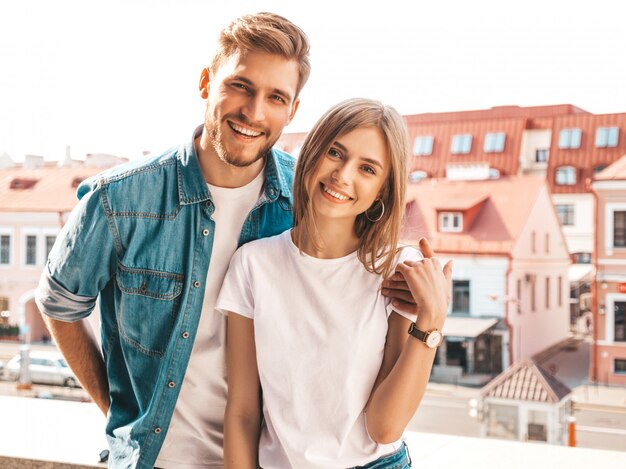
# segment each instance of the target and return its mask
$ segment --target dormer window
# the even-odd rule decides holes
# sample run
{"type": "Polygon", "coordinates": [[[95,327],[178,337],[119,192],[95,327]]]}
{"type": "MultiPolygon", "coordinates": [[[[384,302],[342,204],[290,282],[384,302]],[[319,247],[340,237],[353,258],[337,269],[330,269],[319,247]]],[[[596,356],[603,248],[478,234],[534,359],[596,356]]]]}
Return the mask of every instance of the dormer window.
{"type": "Polygon", "coordinates": [[[577,128],[573,128],[569,129],[562,129],[560,132],[558,146],[561,149],[576,149],[580,148],[581,140],[581,129],[577,128]]]}
{"type": "Polygon", "coordinates": [[[463,216],[462,212],[440,212],[439,215],[439,232],[461,232],[463,229],[463,216]]]}
{"type": "Polygon", "coordinates": [[[595,144],[597,148],[615,147],[618,145],[619,135],[619,127],[601,127],[596,130],[596,139],[595,144]]]}
{"type": "Polygon", "coordinates": [[[487,133],[485,138],[484,145],[484,152],[493,153],[500,153],[504,151],[505,141],[505,132],[498,132],[496,133],[487,133]]]}
{"type": "Polygon", "coordinates": [[[10,189],[19,190],[32,188],[38,181],[37,179],[20,178],[16,178],[10,181],[10,189]]]}
{"type": "Polygon", "coordinates": [[[453,136],[451,151],[451,153],[456,154],[469,154],[471,150],[472,140],[472,134],[458,134],[453,136]]]}
{"type": "Polygon", "coordinates": [[[414,155],[419,156],[427,156],[432,154],[434,140],[434,136],[418,136],[415,138],[413,150],[414,155]]]}

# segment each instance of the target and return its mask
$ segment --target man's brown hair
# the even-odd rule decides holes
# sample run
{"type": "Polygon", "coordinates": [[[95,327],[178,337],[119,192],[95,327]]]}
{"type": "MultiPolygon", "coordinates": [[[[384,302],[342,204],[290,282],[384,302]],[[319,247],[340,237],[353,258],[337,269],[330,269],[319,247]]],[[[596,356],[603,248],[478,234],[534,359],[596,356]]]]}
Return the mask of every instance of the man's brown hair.
{"type": "Polygon", "coordinates": [[[308,37],[300,28],[285,18],[274,13],[262,12],[252,15],[246,15],[239,17],[222,30],[218,38],[217,50],[210,66],[211,73],[216,74],[220,66],[228,59],[234,55],[239,54],[244,55],[251,52],[263,52],[283,57],[289,60],[294,60],[298,63],[299,77],[296,92],[296,98],[310,76],[310,61],[309,57],[310,47],[308,37]]]}

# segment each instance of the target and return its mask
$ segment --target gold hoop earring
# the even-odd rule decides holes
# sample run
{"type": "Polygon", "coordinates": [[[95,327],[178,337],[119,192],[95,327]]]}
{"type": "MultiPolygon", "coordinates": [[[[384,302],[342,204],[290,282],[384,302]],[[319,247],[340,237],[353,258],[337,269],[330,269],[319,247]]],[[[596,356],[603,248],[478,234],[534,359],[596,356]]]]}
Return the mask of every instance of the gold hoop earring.
{"type": "Polygon", "coordinates": [[[367,220],[373,223],[378,222],[383,216],[385,212],[385,208],[384,203],[381,199],[377,199],[372,206],[376,203],[376,201],[380,202],[381,207],[381,211],[379,216],[373,220],[370,216],[369,211],[372,207],[368,208],[369,209],[365,211],[365,216],[367,220]]]}

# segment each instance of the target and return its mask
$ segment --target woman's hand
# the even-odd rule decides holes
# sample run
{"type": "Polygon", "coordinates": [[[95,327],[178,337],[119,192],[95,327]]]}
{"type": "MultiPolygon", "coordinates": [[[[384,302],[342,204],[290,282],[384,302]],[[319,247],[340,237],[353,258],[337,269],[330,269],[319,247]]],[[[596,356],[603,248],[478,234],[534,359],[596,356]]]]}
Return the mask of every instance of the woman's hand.
{"type": "Polygon", "coordinates": [[[418,318],[416,322],[419,329],[424,331],[435,329],[441,330],[447,314],[451,288],[452,260],[448,261],[443,269],[427,239],[423,238],[419,242],[420,249],[424,256],[422,261],[415,262],[407,261],[396,266],[396,275],[400,274],[405,282],[416,306],[418,318]]]}

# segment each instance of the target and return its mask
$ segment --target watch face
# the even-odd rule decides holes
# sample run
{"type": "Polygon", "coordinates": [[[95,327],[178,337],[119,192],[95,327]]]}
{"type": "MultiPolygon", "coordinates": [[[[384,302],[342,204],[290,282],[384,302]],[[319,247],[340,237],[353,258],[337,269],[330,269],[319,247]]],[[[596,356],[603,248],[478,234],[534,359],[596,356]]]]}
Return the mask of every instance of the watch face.
{"type": "Polygon", "coordinates": [[[439,345],[442,338],[442,336],[440,332],[436,330],[433,330],[429,335],[426,341],[427,346],[431,348],[435,348],[439,345]]]}

